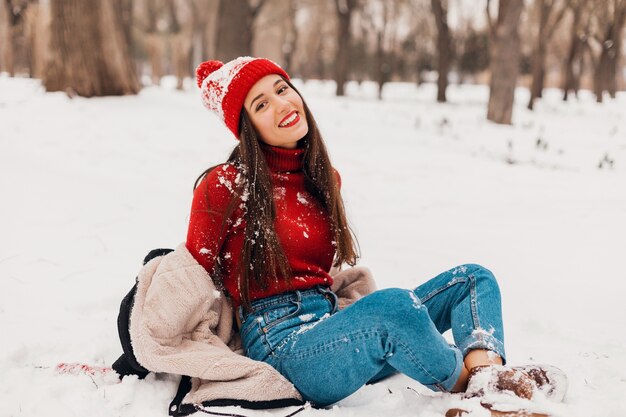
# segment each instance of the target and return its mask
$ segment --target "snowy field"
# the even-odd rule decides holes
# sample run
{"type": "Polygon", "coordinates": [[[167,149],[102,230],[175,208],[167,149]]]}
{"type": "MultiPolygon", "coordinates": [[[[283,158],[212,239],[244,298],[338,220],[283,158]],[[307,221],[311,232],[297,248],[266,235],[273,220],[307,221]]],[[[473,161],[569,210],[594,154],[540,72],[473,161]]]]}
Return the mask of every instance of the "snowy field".
{"type": "MultiPolygon", "coordinates": [[[[333,163],[342,174],[344,199],[363,253],[361,264],[370,267],[380,287],[413,287],[442,271],[462,263],[480,263],[495,272],[502,288],[507,352],[510,364],[553,363],[568,372],[571,384],[565,404],[546,406],[553,415],[565,417],[620,417],[626,415],[626,264],[626,94],[599,106],[588,93],[569,103],[560,102],[559,91],[548,91],[534,113],[526,110],[527,90],[518,90],[513,126],[497,126],[485,121],[487,88],[474,86],[450,86],[448,104],[436,104],[433,85],[388,84],[382,102],[375,99],[374,85],[349,85],[347,98],[334,98],[332,84],[312,81],[300,86],[325,136],[333,163]]],[[[121,353],[115,324],[119,302],[132,285],[143,256],[154,247],[173,247],[184,240],[194,180],[205,168],[224,160],[235,143],[221,123],[202,107],[196,87],[176,92],[165,79],[163,87],[146,87],[138,96],[94,99],[69,98],[63,93],[45,94],[38,82],[0,76],[0,333],[0,416],[165,416],[178,383],[175,377],[152,375],[142,382],[128,377],[120,384],[84,375],[57,375],[53,368],[60,362],[81,362],[108,367],[121,353]]],[[[304,410],[298,416],[398,416],[441,417],[456,399],[431,393],[406,377],[396,376],[382,383],[366,387],[330,410],[304,410]]],[[[284,416],[293,409],[258,412],[229,408],[212,410],[258,416],[284,416]]]]}

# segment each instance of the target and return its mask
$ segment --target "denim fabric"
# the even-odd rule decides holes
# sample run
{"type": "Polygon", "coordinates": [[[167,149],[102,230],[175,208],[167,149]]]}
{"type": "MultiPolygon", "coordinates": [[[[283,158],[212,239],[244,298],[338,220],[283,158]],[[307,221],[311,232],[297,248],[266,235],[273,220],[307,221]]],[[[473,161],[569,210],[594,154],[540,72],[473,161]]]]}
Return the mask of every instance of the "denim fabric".
{"type": "Polygon", "coordinates": [[[337,296],[325,287],[318,287],[305,291],[295,291],[255,301],[247,312],[240,308],[239,312],[242,323],[240,332],[247,357],[267,362],[293,383],[306,400],[320,406],[326,406],[345,398],[367,383],[376,381],[397,372],[401,372],[435,391],[449,391],[459,378],[465,355],[472,349],[489,349],[505,359],[499,287],[491,272],[478,265],[462,265],[439,275],[413,290],[392,288],[376,291],[342,310],[337,310],[337,296]],[[450,329],[458,347],[447,343],[442,333],[450,329]]]}

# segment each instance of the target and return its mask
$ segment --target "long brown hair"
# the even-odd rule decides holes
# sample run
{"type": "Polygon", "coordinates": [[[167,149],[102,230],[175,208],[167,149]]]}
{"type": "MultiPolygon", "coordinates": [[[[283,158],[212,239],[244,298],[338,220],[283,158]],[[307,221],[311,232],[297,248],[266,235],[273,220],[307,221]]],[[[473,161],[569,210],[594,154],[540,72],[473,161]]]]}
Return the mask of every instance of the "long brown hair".
{"type": "MultiPolygon", "coordinates": [[[[226,229],[226,223],[244,195],[245,205],[244,218],[246,222],[244,243],[237,282],[243,306],[249,307],[250,303],[249,285],[252,280],[263,289],[267,289],[271,281],[281,279],[289,281],[291,277],[290,267],[274,228],[276,209],[274,204],[270,171],[260,145],[261,139],[253,125],[245,109],[241,110],[239,133],[240,142],[233,150],[227,161],[238,168],[244,179],[237,186],[226,211],[222,225],[222,234],[226,229]]],[[[327,213],[336,250],[333,266],[339,266],[344,263],[355,265],[358,258],[358,243],[347,221],[343,202],[336,177],[320,132],[309,108],[303,99],[303,105],[308,126],[308,134],[298,142],[298,147],[304,147],[303,168],[305,189],[321,203],[327,213]]],[[[213,273],[213,278],[221,281],[221,269],[217,261],[213,273]]],[[[215,167],[211,167],[200,175],[194,185],[194,190],[200,181],[215,167]]],[[[301,96],[297,89],[287,80],[284,81],[301,96]]]]}

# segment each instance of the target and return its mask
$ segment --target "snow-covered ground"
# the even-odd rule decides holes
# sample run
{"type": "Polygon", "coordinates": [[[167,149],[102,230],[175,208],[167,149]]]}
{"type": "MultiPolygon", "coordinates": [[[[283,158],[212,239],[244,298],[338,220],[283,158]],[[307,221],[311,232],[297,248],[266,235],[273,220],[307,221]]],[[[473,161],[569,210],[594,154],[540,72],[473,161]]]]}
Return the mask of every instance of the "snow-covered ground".
{"type": "MultiPolygon", "coordinates": [[[[362,250],[362,264],[370,267],[381,287],[413,287],[444,270],[461,263],[480,263],[490,268],[499,279],[503,295],[508,363],[553,363],[568,372],[571,385],[565,404],[547,407],[555,416],[614,417],[626,415],[625,236],[626,232],[626,95],[600,105],[583,91],[579,101],[561,102],[558,91],[548,91],[533,113],[526,110],[527,90],[518,90],[513,126],[495,126],[484,119],[488,89],[478,86],[450,86],[448,104],[436,104],[434,85],[388,84],[382,102],[375,99],[374,85],[349,85],[347,98],[334,98],[332,84],[312,81],[300,86],[324,134],[335,166],[342,174],[344,199],[362,250]]],[[[128,377],[119,385],[86,376],[56,375],[53,369],[58,362],[80,362],[109,366],[121,352],[115,327],[118,304],[131,285],[145,253],[155,247],[173,247],[184,240],[194,180],[205,168],[224,160],[235,142],[217,119],[202,107],[196,88],[176,92],[165,79],[163,87],[146,87],[137,97],[69,98],[64,93],[46,94],[36,81],[0,76],[0,347],[0,416],[164,416],[177,385],[176,377],[152,375],[142,382],[128,377]]],[[[401,416],[440,417],[455,400],[431,393],[405,377],[396,376],[384,383],[366,387],[330,410],[305,410],[301,416],[401,416]]],[[[256,412],[227,409],[252,416],[283,416],[287,410],[256,412]]]]}

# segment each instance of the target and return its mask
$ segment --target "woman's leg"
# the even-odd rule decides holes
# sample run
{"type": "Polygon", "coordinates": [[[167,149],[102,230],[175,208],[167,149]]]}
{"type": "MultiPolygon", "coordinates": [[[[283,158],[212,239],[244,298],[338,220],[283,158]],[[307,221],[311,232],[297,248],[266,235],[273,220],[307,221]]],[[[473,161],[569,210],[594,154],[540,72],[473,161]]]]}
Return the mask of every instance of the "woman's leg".
{"type": "MultiPolygon", "coordinates": [[[[469,264],[459,266],[441,274],[416,288],[414,292],[428,309],[431,318],[441,333],[452,329],[454,340],[462,352],[467,371],[476,366],[492,364],[501,364],[505,361],[504,338],[499,287],[495,278],[490,271],[479,265],[469,264]]],[[[462,390],[467,378],[465,371],[456,389],[462,390]]]]}
{"type": "Polygon", "coordinates": [[[458,379],[463,368],[461,352],[447,343],[433,323],[426,308],[412,290],[386,289],[370,294],[349,307],[315,323],[302,325],[302,321],[315,314],[315,308],[309,308],[313,303],[304,298],[297,315],[264,332],[263,315],[260,323],[262,344],[249,343],[253,359],[266,360],[293,383],[306,399],[320,405],[329,405],[348,396],[386,369],[394,368],[434,390],[450,391],[458,379]],[[285,331],[299,321],[300,328],[296,331],[285,331]],[[260,345],[267,350],[262,351],[260,345]]]}
{"type": "Polygon", "coordinates": [[[492,273],[477,265],[464,265],[441,274],[412,291],[397,289],[382,290],[365,297],[349,307],[327,318],[328,307],[319,309],[319,296],[316,307],[307,297],[296,305],[288,315],[295,315],[275,326],[265,322],[268,316],[263,314],[243,325],[247,354],[254,359],[267,361],[293,382],[306,399],[320,405],[327,405],[346,397],[369,381],[388,374],[394,368],[434,390],[463,390],[469,369],[476,365],[468,363],[473,356],[478,358],[472,363],[483,364],[505,360],[499,288],[492,273]],[[460,349],[449,346],[441,334],[450,328],[460,349]]]}
{"type": "MultiPolygon", "coordinates": [[[[500,294],[496,279],[490,271],[480,265],[466,264],[452,269],[437,276],[415,289],[416,294],[427,308],[430,316],[439,331],[443,333],[452,328],[455,341],[462,347],[465,368],[452,391],[464,391],[469,374],[469,370],[477,366],[496,364],[503,364],[504,352],[500,294]],[[489,329],[485,336],[484,328],[489,329]],[[495,329],[489,336],[491,329],[495,329]]],[[[395,370],[388,366],[371,380],[374,382],[392,374],[395,370]]]]}

